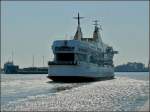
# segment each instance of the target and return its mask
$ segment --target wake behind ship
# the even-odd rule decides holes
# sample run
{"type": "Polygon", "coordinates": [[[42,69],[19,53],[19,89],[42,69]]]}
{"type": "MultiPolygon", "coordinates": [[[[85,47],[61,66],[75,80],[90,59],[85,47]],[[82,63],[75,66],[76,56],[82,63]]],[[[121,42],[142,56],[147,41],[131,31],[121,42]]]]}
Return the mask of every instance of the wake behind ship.
{"type": "Polygon", "coordinates": [[[97,21],[96,19],[95,24],[95,28],[93,34],[93,38],[83,38],[81,29],[80,24],[80,19],[83,17],[80,17],[78,12],[78,17],[75,17],[75,19],[78,19],[78,23],[77,30],[76,32],[73,40],[57,40],[53,42],[52,48],[54,55],[54,60],[48,62],[48,78],[52,79],[54,81],[76,81],[86,79],[90,79],[109,78],[113,78],[114,76],[114,71],[113,58],[114,54],[117,54],[118,52],[113,50],[113,48],[102,42],[102,41],[97,21]]]}

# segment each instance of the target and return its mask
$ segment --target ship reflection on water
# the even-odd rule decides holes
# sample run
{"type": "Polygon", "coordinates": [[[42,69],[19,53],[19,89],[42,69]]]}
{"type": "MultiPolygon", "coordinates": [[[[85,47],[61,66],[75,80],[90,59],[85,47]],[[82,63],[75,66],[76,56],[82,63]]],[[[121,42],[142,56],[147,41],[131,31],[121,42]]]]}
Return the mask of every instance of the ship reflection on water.
{"type": "Polygon", "coordinates": [[[87,81],[85,82],[79,82],[79,80],[76,84],[76,82],[72,83],[74,82],[68,82],[70,83],[66,82],[68,83],[62,82],[61,81],[59,82],[49,81],[46,83],[51,84],[55,86],[53,87],[49,90],[51,93],[55,93],[60,92],[65,90],[69,90],[80,86],[83,85],[87,85],[85,84],[91,83],[87,81]]]}
{"type": "Polygon", "coordinates": [[[83,85],[85,85],[99,81],[112,80],[116,78],[107,79],[109,78],[102,78],[104,79],[94,80],[96,79],[90,80],[92,79],[87,80],[83,79],[85,80],[81,79],[83,80],[65,80],[61,81],[63,80],[55,81],[55,82],[51,80],[52,81],[47,81],[48,84],[51,84],[55,86],[51,88],[50,91],[52,93],[61,92],[59,91],[69,90],[74,88],[79,87],[83,85]]]}

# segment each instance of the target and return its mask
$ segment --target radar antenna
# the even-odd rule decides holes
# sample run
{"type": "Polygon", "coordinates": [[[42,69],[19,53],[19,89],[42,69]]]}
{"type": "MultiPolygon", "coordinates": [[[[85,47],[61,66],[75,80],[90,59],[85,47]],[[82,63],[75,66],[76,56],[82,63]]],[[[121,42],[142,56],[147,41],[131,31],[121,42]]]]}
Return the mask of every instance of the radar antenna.
{"type": "Polygon", "coordinates": [[[100,29],[101,31],[102,29],[102,25],[98,24],[99,20],[94,20],[93,22],[95,23],[92,25],[95,25],[95,27],[100,29]],[[99,27],[98,28],[98,26],[99,26],[99,27]]]}
{"type": "Polygon", "coordinates": [[[101,24],[99,29],[102,31],[103,29],[102,30],[102,26],[101,24]]]}
{"type": "Polygon", "coordinates": [[[73,17],[73,18],[78,20],[78,24],[80,27],[80,19],[83,19],[85,17],[80,17],[79,12],[78,13],[78,17],[73,17]]]}
{"type": "Polygon", "coordinates": [[[97,28],[98,24],[99,26],[98,21],[100,20],[95,20],[92,22],[94,22],[93,26],[94,24],[97,28]]]}

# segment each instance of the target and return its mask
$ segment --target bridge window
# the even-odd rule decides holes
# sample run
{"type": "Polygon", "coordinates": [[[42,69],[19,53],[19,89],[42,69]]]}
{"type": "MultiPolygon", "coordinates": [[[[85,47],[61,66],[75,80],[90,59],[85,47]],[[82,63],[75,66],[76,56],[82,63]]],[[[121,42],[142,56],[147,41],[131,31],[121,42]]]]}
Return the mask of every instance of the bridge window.
{"type": "Polygon", "coordinates": [[[74,53],[57,53],[56,56],[56,60],[59,61],[74,61],[74,53]]]}

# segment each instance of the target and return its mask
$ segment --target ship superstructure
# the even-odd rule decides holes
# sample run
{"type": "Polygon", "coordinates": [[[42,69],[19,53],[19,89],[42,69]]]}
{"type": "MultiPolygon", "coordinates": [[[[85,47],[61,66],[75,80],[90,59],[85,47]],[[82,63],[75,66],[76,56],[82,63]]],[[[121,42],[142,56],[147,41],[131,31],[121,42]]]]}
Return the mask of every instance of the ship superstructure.
{"type": "Polygon", "coordinates": [[[54,55],[54,60],[48,62],[48,67],[49,65],[48,72],[48,78],[49,78],[55,81],[63,81],[83,79],[87,79],[110,78],[114,77],[113,57],[117,52],[118,51],[114,51],[112,47],[105,44],[102,41],[98,25],[97,20],[93,22],[95,22],[95,26],[93,34],[93,38],[83,38],[81,29],[80,24],[80,19],[84,17],[79,17],[79,13],[78,12],[78,17],[75,17],[75,19],[78,19],[78,23],[77,30],[76,32],[73,40],[57,40],[53,42],[52,48],[54,55]]]}

